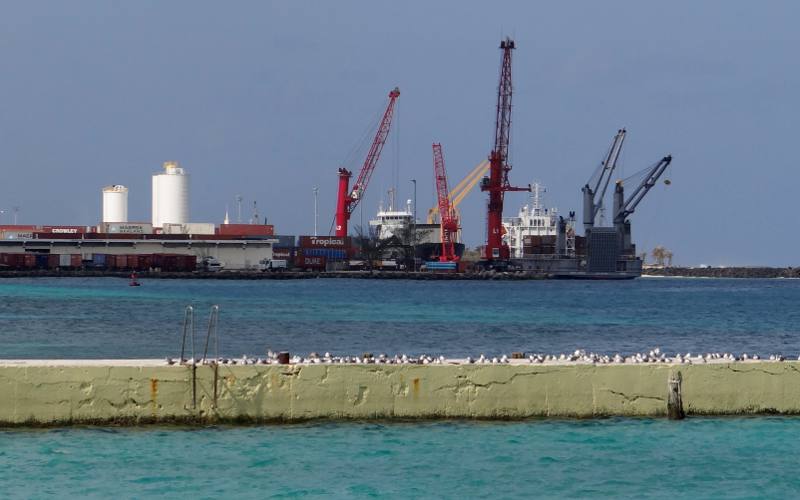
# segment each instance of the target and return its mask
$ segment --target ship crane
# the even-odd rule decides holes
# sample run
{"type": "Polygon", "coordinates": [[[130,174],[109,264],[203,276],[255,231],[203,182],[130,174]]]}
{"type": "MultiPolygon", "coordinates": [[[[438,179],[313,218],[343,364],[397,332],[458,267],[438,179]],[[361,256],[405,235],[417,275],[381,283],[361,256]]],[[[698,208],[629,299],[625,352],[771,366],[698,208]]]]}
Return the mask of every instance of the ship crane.
{"type": "Polygon", "coordinates": [[[354,185],[351,190],[348,183],[353,173],[342,167],[338,171],[339,184],[338,182],[337,205],[335,219],[335,236],[340,237],[346,237],[348,233],[348,223],[352,213],[363,197],[370,179],[380,157],[381,152],[388,136],[392,120],[396,100],[400,94],[399,88],[395,87],[388,95],[389,101],[371,146],[354,185]]]}
{"type": "Polygon", "coordinates": [[[512,187],[509,182],[508,174],[512,167],[508,163],[508,153],[510,136],[513,86],[512,88],[511,58],[515,45],[513,40],[507,38],[500,43],[500,48],[503,52],[497,98],[496,121],[494,147],[489,157],[489,175],[483,178],[480,189],[489,193],[489,199],[487,211],[487,239],[484,258],[489,267],[503,267],[502,261],[508,261],[510,255],[509,248],[502,240],[502,221],[504,193],[511,191],[530,191],[531,187],[512,187]]]}
{"type": "Polygon", "coordinates": [[[600,166],[602,167],[593,188],[590,187],[591,179],[582,189],[584,197],[583,202],[583,222],[585,230],[590,230],[594,225],[598,214],[602,208],[606,192],[619,158],[626,133],[625,128],[618,130],[613,140],[610,148],[605,158],[600,166]]]}
{"type": "Polygon", "coordinates": [[[432,145],[434,164],[434,170],[436,183],[439,213],[441,221],[440,226],[441,254],[439,258],[440,262],[457,262],[458,258],[455,252],[454,241],[457,235],[459,227],[459,221],[451,202],[449,195],[447,179],[441,144],[435,143],[432,145]]]}
{"type": "MultiPolygon", "coordinates": [[[[478,184],[489,169],[489,160],[483,160],[460,182],[449,192],[450,203],[456,215],[460,218],[458,208],[459,205],[474,187],[478,184]]],[[[428,224],[434,224],[439,222],[439,209],[438,204],[428,210],[427,221],[428,224]]]]}
{"type": "MultiPolygon", "coordinates": [[[[623,253],[628,253],[632,250],[631,237],[631,227],[627,217],[633,214],[636,208],[649,191],[658,181],[672,161],[672,155],[667,155],[654,165],[644,170],[645,176],[638,186],[634,189],[631,195],[626,199],[624,192],[624,181],[618,180],[615,187],[613,212],[614,214],[614,226],[620,239],[621,246],[623,253]]],[[[637,177],[641,173],[632,175],[632,177],[637,177]]]]}

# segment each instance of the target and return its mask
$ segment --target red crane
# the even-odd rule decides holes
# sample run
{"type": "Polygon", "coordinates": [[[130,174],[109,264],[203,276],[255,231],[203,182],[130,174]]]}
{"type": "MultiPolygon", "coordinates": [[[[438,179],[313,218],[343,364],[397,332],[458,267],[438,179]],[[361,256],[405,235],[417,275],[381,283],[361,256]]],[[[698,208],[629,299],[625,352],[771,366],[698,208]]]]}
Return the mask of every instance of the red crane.
{"type": "Polygon", "coordinates": [[[338,185],[337,206],[335,220],[335,236],[340,237],[346,237],[348,233],[348,222],[352,213],[360,201],[367,187],[389,133],[395,102],[400,94],[399,88],[395,87],[389,94],[389,102],[369,151],[352,190],[349,189],[349,180],[353,173],[344,168],[338,170],[339,183],[338,185]]]}
{"type": "Polygon", "coordinates": [[[459,221],[454,208],[451,203],[447,182],[447,178],[442,151],[441,144],[436,143],[432,145],[433,150],[434,168],[438,200],[438,205],[440,216],[441,241],[442,247],[441,254],[439,258],[440,262],[456,262],[459,260],[455,252],[454,245],[459,226],[459,221]]]}
{"type": "Polygon", "coordinates": [[[500,48],[503,52],[497,101],[495,141],[493,149],[489,157],[490,164],[489,175],[482,180],[481,190],[489,192],[489,198],[487,214],[487,240],[484,257],[488,261],[509,259],[509,247],[502,243],[502,220],[504,193],[508,191],[530,191],[530,187],[513,187],[509,185],[508,172],[512,169],[508,162],[508,150],[510,137],[512,89],[511,56],[516,44],[509,37],[500,42],[500,48]]]}

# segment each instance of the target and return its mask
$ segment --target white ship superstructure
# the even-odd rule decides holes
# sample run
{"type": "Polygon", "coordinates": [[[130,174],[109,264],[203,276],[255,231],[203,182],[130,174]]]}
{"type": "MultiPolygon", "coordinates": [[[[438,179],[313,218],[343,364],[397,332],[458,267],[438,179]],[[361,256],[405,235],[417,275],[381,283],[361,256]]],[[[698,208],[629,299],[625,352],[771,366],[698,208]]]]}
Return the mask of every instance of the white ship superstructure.
{"type": "Polygon", "coordinates": [[[388,210],[384,210],[382,201],[375,219],[369,221],[369,225],[376,228],[378,239],[387,239],[396,236],[401,239],[407,234],[408,229],[412,226],[414,217],[412,201],[407,199],[405,209],[395,210],[393,199],[391,195],[388,210]]]}
{"type": "Polygon", "coordinates": [[[516,217],[503,217],[503,227],[505,231],[503,242],[509,246],[511,258],[523,258],[523,242],[525,236],[557,236],[558,213],[556,208],[548,208],[544,206],[542,193],[546,191],[537,181],[531,184],[531,193],[530,204],[523,206],[516,217]]]}

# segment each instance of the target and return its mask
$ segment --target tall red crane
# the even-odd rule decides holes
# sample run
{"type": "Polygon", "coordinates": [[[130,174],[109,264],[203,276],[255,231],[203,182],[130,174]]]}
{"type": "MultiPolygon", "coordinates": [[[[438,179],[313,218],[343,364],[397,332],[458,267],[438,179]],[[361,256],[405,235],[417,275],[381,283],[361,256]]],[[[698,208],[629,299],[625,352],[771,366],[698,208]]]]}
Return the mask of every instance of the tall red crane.
{"type": "Polygon", "coordinates": [[[459,260],[455,252],[454,245],[459,226],[459,221],[454,208],[449,197],[448,185],[441,144],[435,143],[432,146],[433,150],[434,168],[440,217],[441,241],[442,247],[441,254],[439,258],[440,262],[455,262],[459,260]]]}
{"type": "Polygon", "coordinates": [[[512,84],[511,61],[512,52],[515,48],[515,42],[509,38],[500,42],[500,48],[503,52],[497,101],[495,139],[494,148],[489,157],[490,164],[489,175],[482,180],[481,190],[489,192],[489,198],[487,214],[487,240],[484,257],[487,261],[502,260],[508,260],[510,255],[508,246],[502,243],[502,220],[504,193],[510,191],[530,191],[530,187],[513,187],[509,184],[508,173],[512,167],[507,163],[510,137],[512,102],[512,84]]]}
{"type": "Polygon", "coordinates": [[[346,237],[348,233],[348,222],[352,213],[360,201],[367,187],[389,133],[395,102],[400,94],[399,88],[395,87],[389,94],[389,101],[369,151],[351,191],[349,187],[349,180],[353,173],[344,168],[339,168],[338,173],[339,178],[335,222],[335,237],[346,237]]]}

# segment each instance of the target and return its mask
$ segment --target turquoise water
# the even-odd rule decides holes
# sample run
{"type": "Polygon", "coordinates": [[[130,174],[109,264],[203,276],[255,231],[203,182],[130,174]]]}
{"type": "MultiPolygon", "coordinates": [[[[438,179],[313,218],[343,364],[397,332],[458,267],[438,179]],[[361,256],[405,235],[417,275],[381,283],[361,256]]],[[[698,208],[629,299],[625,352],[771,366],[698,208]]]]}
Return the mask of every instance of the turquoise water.
{"type": "Polygon", "coordinates": [[[0,279],[0,358],[76,358],[163,357],[179,353],[180,325],[184,307],[192,303],[197,311],[198,334],[201,338],[210,305],[221,305],[222,354],[262,356],[268,348],[302,354],[327,351],[342,355],[375,352],[461,356],[481,354],[493,355],[517,351],[557,353],[581,348],[602,353],[630,353],[659,347],[668,352],[727,351],[798,356],[800,319],[800,280],[641,279],[625,282],[576,282],[554,281],[501,282],[438,282],[323,279],[284,281],[144,280],[142,287],[129,287],[126,280],[113,278],[0,279]]]}
{"type": "Polygon", "coordinates": [[[681,422],[658,420],[536,421],[512,423],[348,423],[230,428],[66,429],[0,432],[0,496],[18,498],[52,496],[105,498],[112,497],[220,498],[309,497],[477,498],[575,497],[680,498],[787,498],[800,494],[799,458],[795,450],[800,418],[754,418],[750,419],[691,419],[681,422]]]}
{"type": "MultiPolygon", "coordinates": [[[[441,498],[488,497],[700,497],[792,497],[800,493],[799,458],[794,449],[800,418],[691,419],[681,422],[644,419],[573,421],[381,423],[320,423],[282,426],[187,428],[77,428],[0,431],[0,497],[176,498],[347,497],[441,498]]],[[[522,351],[558,352],[582,348],[603,352],[630,352],[659,347],[668,351],[723,351],[798,354],[799,280],[725,280],[643,279],[630,282],[436,282],[349,280],[249,281],[143,280],[143,287],[130,288],[124,279],[0,279],[0,358],[77,358],[160,357],[177,354],[183,307],[194,304],[201,326],[212,303],[221,305],[222,353],[261,355],[266,349],[351,354],[366,351],[460,355],[522,351]]]]}

